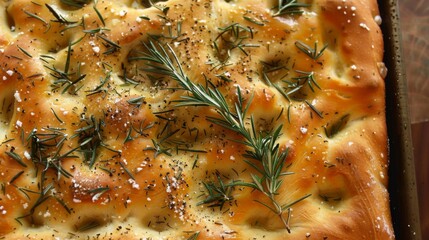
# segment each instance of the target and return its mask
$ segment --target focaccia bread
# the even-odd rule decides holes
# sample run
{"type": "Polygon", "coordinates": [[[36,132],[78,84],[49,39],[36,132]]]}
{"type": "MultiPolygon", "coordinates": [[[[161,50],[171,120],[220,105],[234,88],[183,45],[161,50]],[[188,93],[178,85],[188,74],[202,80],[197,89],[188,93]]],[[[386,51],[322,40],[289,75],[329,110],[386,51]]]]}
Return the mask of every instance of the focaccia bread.
{"type": "Polygon", "coordinates": [[[59,0],[1,0],[0,35],[0,238],[11,239],[394,239],[389,207],[387,139],[385,118],[383,46],[377,2],[372,0],[171,0],[160,2],[125,0],[121,1],[59,0]]]}

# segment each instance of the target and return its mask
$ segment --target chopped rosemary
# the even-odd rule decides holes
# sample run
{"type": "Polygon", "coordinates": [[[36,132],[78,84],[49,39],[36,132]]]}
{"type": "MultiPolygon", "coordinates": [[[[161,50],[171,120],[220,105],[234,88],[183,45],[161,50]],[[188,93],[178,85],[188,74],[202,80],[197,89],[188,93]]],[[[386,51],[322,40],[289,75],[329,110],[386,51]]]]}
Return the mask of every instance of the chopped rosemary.
{"type": "Polygon", "coordinates": [[[69,6],[74,7],[81,8],[85,5],[89,3],[92,0],[61,0],[62,3],[69,6]]]}
{"type": "Polygon", "coordinates": [[[111,151],[112,149],[106,147],[103,143],[103,128],[105,125],[104,121],[100,119],[97,120],[92,114],[89,118],[85,118],[81,120],[82,127],[74,131],[77,133],[70,137],[73,138],[78,137],[79,150],[83,155],[85,161],[91,169],[94,165],[96,160],[99,147],[104,147],[111,151]]]}
{"type": "Polygon", "coordinates": [[[168,156],[172,156],[171,152],[171,148],[161,145],[162,143],[155,141],[157,140],[152,139],[153,147],[147,147],[144,149],[145,151],[148,150],[153,151],[155,152],[154,157],[155,158],[160,155],[162,154],[166,154],[168,156]]]}
{"type": "Polygon", "coordinates": [[[56,113],[52,107],[51,110],[55,117],[61,124],[65,122],[63,121],[62,121],[56,113]]]}
{"type": "Polygon", "coordinates": [[[31,1],[31,3],[36,5],[39,6],[43,6],[41,4],[34,1],[31,1]]]}
{"type": "Polygon", "coordinates": [[[94,0],[94,3],[93,8],[97,15],[104,27],[106,25],[103,17],[99,11],[96,6],[98,2],[98,0],[94,0]]]}
{"type": "Polygon", "coordinates": [[[30,18],[34,18],[42,22],[44,22],[42,23],[46,26],[49,26],[49,23],[41,17],[35,14],[24,10],[24,13],[28,15],[30,18]]]}
{"type": "Polygon", "coordinates": [[[248,21],[255,24],[260,26],[264,26],[265,25],[264,21],[263,21],[249,17],[245,15],[244,14],[243,18],[248,21]]]}
{"type": "MultiPolygon", "coordinates": [[[[176,106],[209,106],[216,109],[220,117],[207,117],[208,121],[240,134],[244,139],[236,140],[249,148],[243,156],[251,160],[245,160],[258,174],[251,174],[253,181],[249,183],[245,182],[233,182],[234,185],[239,185],[249,187],[259,191],[265,195],[271,201],[270,205],[262,202],[258,201],[276,214],[284,224],[288,232],[290,232],[289,221],[282,216],[287,209],[288,212],[288,220],[290,216],[290,206],[306,198],[311,195],[307,195],[289,204],[282,205],[276,201],[276,197],[283,181],[280,177],[290,174],[289,172],[282,172],[288,151],[281,148],[277,141],[281,134],[282,124],[274,130],[266,132],[258,132],[254,122],[253,116],[250,117],[250,128],[245,120],[251,102],[250,98],[245,105],[239,86],[236,91],[237,101],[231,109],[223,94],[209,82],[209,86],[205,86],[193,83],[187,76],[182,68],[179,60],[172,47],[167,44],[165,48],[161,43],[149,42],[149,45],[145,45],[148,51],[141,59],[148,61],[147,66],[144,70],[148,72],[155,72],[169,77],[177,82],[182,90],[189,92],[190,95],[182,96],[177,102],[176,106]]],[[[225,185],[218,185],[220,186],[205,184],[206,188],[212,190],[212,196],[215,190],[225,193],[225,185]]]]}
{"type": "Polygon", "coordinates": [[[25,167],[26,167],[28,166],[24,163],[22,159],[19,155],[12,151],[8,151],[10,152],[6,152],[7,155],[13,159],[22,166],[25,167]]]}
{"type": "Polygon", "coordinates": [[[19,172],[14,176],[13,176],[9,182],[9,184],[13,184],[13,182],[21,176],[24,172],[25,171],[21,171],[19,172]]]}
{"type": "Polygon", "coordinates": [[[124,66],[123,69],[123,75],[121,75],[117,76],[122,80],[123,80],[125,84],[126,84],[135,85],[133,86],[139,85],[139,81],[138,83],[136,80],[129,78],[128,78],[126,74],[127,70],[124,66]]]}
{"type": "Polygon", "coordinates": [[[143,19],[148,21],[151,19],[149,17],[142,15],[144,16],[139,16],[140,19],[143,19]]]}
{"type": "Polygon", "coordinates": [[[21,47],[19,46],[17,46],[20,51],[24,53],[24,54],[30,58],[32,58],[32,55],[27,51],[21,47]]]}
{"type": "Polygon", "coordinates": [[[199,155],[196,155],[196,157],[193,163],[192,168],[193,169],[197,167],[198,167],[197,164],[199,157],[199,155]]]}
{"type": "Polygon", "coordinates": [[[148,1],[150,5],[151,6],[157,9],[163,13],[165,16],[168,13],[169,9],[170,8],[166,6],[161,4],[155,4],[161,1],[159,0],[155,0],[155,3],[154,3],[150,0],[148,0],[148,1]]]}
{"type": "Polygon", "coordinates": [[[94,193],[95,194],[99,193],[103,193],[110,190],[110,188],[108,187],[99,187],[101,188],[97,188],[89,190],[90,193],[94,193]]]}
{"type": "Polygon", "coordinates": [[[106,43],[107,50],[102,54],[108,55],[113,53],[121,49],[121,46],[104,36],[100,34],[96,35],[106,43]]]}
{"type": "Polygon", "coordinates": [[[110,175],[108,176],[112,176],[113,175],[113,171],[111,169],[103,168],[105,167],[100,167],[98,168],[104,171],[110,175]]]}
{"type": "Polygon", "coordinates": [[[100,77],[100,84],[95,87],[94,89],[86,91],[87,92],[89,92],[90,93],[86,95],[88,96],[93,95],[93,94],[102,93],[100,92],[106,93],[107,91],[107,89],[103,88],[110,79],[111,77],[111,71],[109,71],[104,78],[100,77]]]}
{"type": "Polygon", "coordinates": [[[274,17],[289,14],[301,14],[303,11],[299,8],[308,7],[311,5],[304,3],[299,3],[298,0],[278,0],[278,5],[276,6],[276,10],[277,10],[273,15],[274,17]]]}
{"type": "Polygon", "coordinates": [[[55,196],[54,197],[56,201],[57,199],[58,204],[59,202],[62,207],[63,205],[63,208],[68,212],[66,213],[71,214],[71,210],[66,204],[63,200],[55,196]]]}
{"type": "Polygon", "coordinates": [[[344,129],[350,118],[350,114],[346,114],[336,121],[331,124],[330,126],[326,127],[324,127],[326,136],[329,138],[330,138],[334,137],[337,133],[344,129]]]}
{"type": "Polygon", "coordinates": [[[325,44],[318,52],[317,46],[317,42],[314,43],[314,48],[312,48],[304,43],[300,41],[296,41],[295,44],[296,47],[304,53],[314,60],[316,60],[322,56],[324,51],[328,46],[328,44],[325,44]]]}
{"type": "Polygon", "coordinates": [[[135,178],[132,173],[128,170],[123,162],[119,161],[119,163],[128,176],[132,179],[135,180],[135,178]]]}
{"type": "Polygon", "coordinates": [[[216,75],[218,78],[225,82],[232,82],[232,80],[231,80],[229,75],[231,75],[227,72],[224,72],[221,74],[216,75]]]}
{"type": "Polygon", "coordinates": [[[78,227],[76,227],[77,232],[83,232],[91,229],[96,228],[100,226],[100,223],[97,221],[94,220],[87,222],[82,225],[78,227]]]}
{"type": "Polygon", "coordinates": [[[78,22],[74,21],[69,21],[66,19],[60,14],[51,6],[47,4],[45,4],[45,5],[52,14],[56,19],[57,20],[52,20],[50,21],[57,22],[63,24],[74,24],[78,22]]]}
{"type": "Polygon", "coordinates": [[[142,96],[138,96],[140,97],[132,98],[126,101],[131,105],[134,105],[138,107],[140,107],[143,103],[145,98],[142,96]]]}
{"type": "Polygon", "coordinates": [[[306,100],[304,101],[311,109],[312,110],[321,118],[323,118],[322,112],[321,112],[312,104],[306,100]]]}
{"type": "Polygon", "coordinates": [[[197,232],[196,232],[190,236],[187,240],[197,240],[200,233],[198,230],[197,232]]]}
{"type": "Polygon", "coordinates": [[[127,134],[124,140],[124,143],[126,143],[126,142],[134,140],[135,139],[131,136],[132,130],[134,128],[130,127],[127,132],[127,134]]]}
{"type": "Polygon", "coordinates": [[[18,190],[22,192],[27,198],[29,200],[31,199],[28,193],[34,194],[38,195],[38,197],[29,210],[27,214],[20,216],[14,219],[21,225],[23,224],[20,220],[28,217],[32,217],[29,219],[34,222],[32,216],[36,210],[36,208],[43,204],[45,202],[50,198],[53,197],[59,201],[59,203],[69,211],[68,207],[60,200],[56,198],[53,191],[54,187],[53,183],[46,184],[47,177],[45,176],[45,172],[43,171],[40,175],[40,179],[38,185],[38,189],[39,187],[40,191],[35,191],[23,188],[18,187],[18,190]]]}

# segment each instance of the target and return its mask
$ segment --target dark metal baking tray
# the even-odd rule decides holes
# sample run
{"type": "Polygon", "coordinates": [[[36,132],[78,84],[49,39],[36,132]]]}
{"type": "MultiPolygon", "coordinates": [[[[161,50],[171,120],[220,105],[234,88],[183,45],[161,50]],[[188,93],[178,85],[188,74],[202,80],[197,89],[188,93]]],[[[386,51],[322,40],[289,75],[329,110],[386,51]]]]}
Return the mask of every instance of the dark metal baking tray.
{"type": "Polygon", "coordinates": [[[411,130],[409,110],[407,103],[407,95],[406,78],[403,68],[403,60],[401,57],[401,35],[397,0],[379,0],[378,2],[381,16],[383,20],[382,29],[384,35],[385,49],[384,61],[389,71],[386,80],[386,112],[390,152],[389,187],[391,211],[396,239],[403,240],[421,240],[421,236],[419,216],[417,192],[412,144],[411,130]]]}

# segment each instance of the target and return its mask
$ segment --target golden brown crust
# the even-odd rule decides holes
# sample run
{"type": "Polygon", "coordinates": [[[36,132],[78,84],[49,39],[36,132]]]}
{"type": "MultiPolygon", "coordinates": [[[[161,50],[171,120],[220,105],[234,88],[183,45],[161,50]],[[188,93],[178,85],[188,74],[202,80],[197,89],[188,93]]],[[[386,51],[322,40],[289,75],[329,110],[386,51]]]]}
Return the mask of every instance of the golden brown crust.
{"type": "Polygon", "coordinates": [[[0,129],[4,134],[0,135],[0,237],[12,239],[187,239],[196,236],[201,239],[394,239],[390,217],[387,172],[388,163],[386,126],[385,121],[383,45],[376,0],[314,0],[298,14],[275,16],[277,1],[170,0],[149,8],[135,1],[92,1],[81,7],[70,7],[58,0],[13,0],[0,2],[6,13],[0,13],[0,95],[2,103],[0,129]],[[225,183],[237,180],[252,183],[251,174],[259,174],[242,156],[250,149],[238,141],[243,139],[241,135],[208,121],[208,117],[219,117],[214,107],[175,107],[176,101],[192,93],[177,89],[177,82],[170,78],[147,72],[147,60],[134,60],[148,51],[146,46],[155,39],[172,47],[187,76],[192,82],[206,85],[208,80],[224,95],[231,106],[238,99],[237,86],[244,98],[251,101],[248,111],[253,117],[258,131],[266,131],[283,124],[281,135],[277,141],[280,151],[289,150],[283,170],[295,174],[280,177],[283,181],[275,198],[279,204],[288,204],[309,195],[283,212],[283,217],[289,217],[290,234],[278,216],[268,208],[270,201],[262,192],[245,186],[236,186],[222,208],[200,204],[208,195],[204,184],[222,179],[225,183]],[[294,93],[289,93],[288,83],[311,73],[314,79],[310,86],[306,83],[294,93]],[[327,47],[319,58],[313,59],[297,47],[301,42],[313,48],[316,41],[319,52],[326,43],[327,47]],[[240,26],[236,33],[223,30],[229,26],[240,26]],[[244,45],[231,47],[229,40],[244,45]]]}

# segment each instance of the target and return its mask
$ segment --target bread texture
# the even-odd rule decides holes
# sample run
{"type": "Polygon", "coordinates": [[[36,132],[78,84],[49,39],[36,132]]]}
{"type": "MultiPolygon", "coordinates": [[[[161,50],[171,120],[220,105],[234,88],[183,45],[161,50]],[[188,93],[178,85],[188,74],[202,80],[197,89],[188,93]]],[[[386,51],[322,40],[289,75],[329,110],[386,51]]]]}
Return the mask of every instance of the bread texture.
{"type": "Polygon", "coordinates": [[[373,0],[230,0],[107,1],[63,0],[2,0],[0,16],[0,238],[11,239],[394,239],[387,188],[388,150],[385,115],[383,45],[377,2],[373,0]]]}

